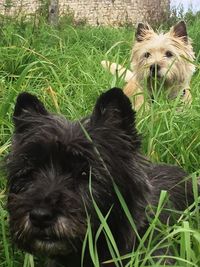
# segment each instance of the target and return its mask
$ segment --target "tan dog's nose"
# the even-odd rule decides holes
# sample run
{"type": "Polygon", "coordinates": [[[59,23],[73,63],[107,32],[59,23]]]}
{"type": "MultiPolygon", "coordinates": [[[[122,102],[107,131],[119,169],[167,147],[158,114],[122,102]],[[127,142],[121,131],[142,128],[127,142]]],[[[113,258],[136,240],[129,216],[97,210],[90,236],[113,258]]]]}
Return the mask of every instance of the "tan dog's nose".
{"type": "Polygon", "coordinates": [[[152,64],[150,67],[150,74],[153,78],[155,76],[160,77],[159,72],[161,68],[160,65],[156,64],[152,64]]]}

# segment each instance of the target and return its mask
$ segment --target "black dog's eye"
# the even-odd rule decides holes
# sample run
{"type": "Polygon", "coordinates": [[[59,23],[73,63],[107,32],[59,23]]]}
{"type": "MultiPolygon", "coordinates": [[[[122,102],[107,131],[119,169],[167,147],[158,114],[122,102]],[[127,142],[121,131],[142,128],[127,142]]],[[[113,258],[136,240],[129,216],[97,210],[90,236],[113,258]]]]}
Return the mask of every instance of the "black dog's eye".
{"type": "Polygon", "coordinates": [[[89,163],[86,163],[82,165],[82,167],[79,171],[79,177],[82,179],[88,179],[88,178],[90,174],[90,168],[88,164],[89,163]]]}
{"type": "Polygon", "coordinates": [[[33,179],[33,173],[32,169],[27,167],[27,169],[22,169],[15,173],[15,175],[11,175],[9,178],[8,185],[10,192],[16,194],[21,193],[27,190],[29,186],[33,179]]]}
{"type": "Polygon", "coordinates": [[[88,177],[88,173],[86,171],[82,171],[81,174],[82,179],[83,178],[87,178],[88,177]]]}
{"type": "Polygon", "coordinates": [[[173,56],[172,52],[170,51],[166,51],[165,56],[169,58],[173,56]]]}
{"type": "Polygon", "coordinates": [[[18,180],[13,179],[13,180],[10,184],[10,192],[15,194],[22,193],[22,192],[26,191],[27,187],[27,181],[24,179],[16,179],[18,180]]]}
{"type": "Polygon", "coordinates": [[[146,52],[144,55],[145,58],[148,58],[152,55],[148,52],[146,52]]]}

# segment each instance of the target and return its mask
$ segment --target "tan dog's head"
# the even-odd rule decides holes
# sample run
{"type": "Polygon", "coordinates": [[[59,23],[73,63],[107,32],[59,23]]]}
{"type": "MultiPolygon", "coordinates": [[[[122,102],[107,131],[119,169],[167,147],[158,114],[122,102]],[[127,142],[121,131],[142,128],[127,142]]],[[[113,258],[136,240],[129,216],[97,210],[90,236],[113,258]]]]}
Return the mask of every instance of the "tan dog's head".
{"type": "Polygon", "coordinates": [[[194,60],[194,54],[192,46],[191,41],[188,36],[186,26],[184,21],[181,21],[170,29],[168,33],[156,33],[149,25],[145,24],[139,23],[136,31],[136,41],[134,45],[132,50],[131,63],[131,67],[136,76],[136,79],[139,81],[146,79],[149,83],[153,78],[157,77],[158,80],[162,79],[165,83],[165,85],[170,86],[175,83],[181,85],[185,85],[189,84],[192,75],[195,69],[194,65],[190,62],[194,60]]]}

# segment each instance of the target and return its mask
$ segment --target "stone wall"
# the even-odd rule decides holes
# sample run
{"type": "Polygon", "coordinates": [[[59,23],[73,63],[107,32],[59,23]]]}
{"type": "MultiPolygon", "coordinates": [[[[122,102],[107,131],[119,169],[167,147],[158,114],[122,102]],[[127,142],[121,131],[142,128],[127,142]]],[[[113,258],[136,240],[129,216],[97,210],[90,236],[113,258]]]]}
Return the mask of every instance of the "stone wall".
{"type": "Polygon", "coordinates": [[[10,15],[12,16],[22,14],[34,14],[38,9],[40,5],[40,1],[36,0],[0,0],[0,13],[3,15],[10,15]]]}
{"type": "MultiPolygon", "coordinates": [[[[60,15],[62,15],[70,13],[74,15],[74,21],[85,21],[91,25],[111,25],[115,26],[127,24],[134,24],[140,21],[146,21],[151,22],[163,20],[164,16],[168,13],[170,5],[170,0],[75,0],[71,1],[67,0],[59,0],[59,11],[60,15]]],[[[26,14],[33,14],[37,11],[41,4],[41,3],[45,3],[45,0],[0,0],[0,14],[12,15],[21,13],[26,14]]]]}

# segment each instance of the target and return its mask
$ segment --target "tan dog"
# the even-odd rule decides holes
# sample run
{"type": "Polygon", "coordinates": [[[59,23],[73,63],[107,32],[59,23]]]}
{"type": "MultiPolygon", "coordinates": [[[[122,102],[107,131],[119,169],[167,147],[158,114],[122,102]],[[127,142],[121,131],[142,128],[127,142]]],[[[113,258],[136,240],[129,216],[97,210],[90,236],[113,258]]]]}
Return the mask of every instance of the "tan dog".
{"type": "Polygon", "coordinates": [[[144,102],[144,88],[148,87],[148,96],[153,97],[155,88],[154,87],[155,83],[160,82],[160,85],[156,87],[164,90],[168,98],[171,99],[176,98],[180,93],[182,101],[187,102],[191,102],[192,99],[190,91],[190,81],[195,69],[193,62],[195,58],[190,38],[188,36],[185,22],[181,21],[171,28],[169,32],[165,33],[156,33],[148,24],[139,23],[136,30],[135,39],[136,40],[132,50],[131,59],[131,71],[126,69],[115,63],[111,63],[108,61],[101,61],[103,67],[110,70],[112,74],[118,74],[118,76],[122,76],[127,83],[124,89],[125,94],[133,99],[133,103],[136,110],[140,108],[144,102]]]}

